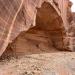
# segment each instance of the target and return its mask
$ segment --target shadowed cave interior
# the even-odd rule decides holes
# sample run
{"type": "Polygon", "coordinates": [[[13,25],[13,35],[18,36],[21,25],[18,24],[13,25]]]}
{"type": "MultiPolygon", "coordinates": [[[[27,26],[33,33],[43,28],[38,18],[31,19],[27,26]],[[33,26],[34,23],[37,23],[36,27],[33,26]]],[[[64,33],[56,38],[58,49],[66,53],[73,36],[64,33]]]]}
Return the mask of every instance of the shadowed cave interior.
{"type": "Polygon", "coordinates": [[[45,2],[44,2],[41,7],[42,8],[37,8],[36,21],[36,26],[31,28],[26,32],[24,31],[19,34],[19,37],[18,35],[14,41],[13,39],[13,42],[9,44],[6,50],[3,54],[1,58],[3,57],[4,59],[5,57],[9,58],[9,56],[21,55],[21,54],[23,55],[24,54],[28,55],[26,54],[34,54],[45,53],[54,52],[63,51],[64,49],[64,47],[63,38],[65,34],[63,33],[64,29],[62,20],[61,18],[56,11],[49,3],[45,2]]]}

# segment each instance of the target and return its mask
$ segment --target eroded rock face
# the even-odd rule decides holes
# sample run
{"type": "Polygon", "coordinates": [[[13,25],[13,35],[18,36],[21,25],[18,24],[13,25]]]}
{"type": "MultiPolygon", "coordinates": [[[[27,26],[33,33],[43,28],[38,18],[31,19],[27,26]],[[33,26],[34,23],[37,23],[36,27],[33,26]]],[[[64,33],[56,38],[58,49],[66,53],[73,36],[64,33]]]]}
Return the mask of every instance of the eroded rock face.
{"type": "Polygon", "coordinates": [[[69,49],[70,47],[72,51],[75,51],[75,13],[72,14],[72,19],[73,19],[70,23],[68,37],[69,35],[69,41],[70,39],[69,44],[69,49]]]}
{"type": "Polygon", "coordinates": [[[62,28],[61,24],[63,23],[61,17],[59,17],[59,16],[52,6],[47,2],[44,2],[41,7],[42,8],[37,8],[36,21],[36,26],[31,28],[26,32],[22,32],[16,39],[12,44],[12,49],[16,51],[16,54],[23,53],[27,54],[40,53],[53,51],[51,47],[54,46],[55,48],[63,50],[63,36],[64,36],[63,32],[64,28],[62,28]],[[15,49],[14,47],[15,45],[15,49]]]}
{"type": "Polygon", "coordinates": [[[38,0],[40,1],[36,0],[9,0],[11,1],[7,0],[8,1],[1,0],[0,3],[0,27],[1,31],[0,36],[0,55],[2,55],[2,54],[5,50],[8,44],[13,41],[12,45],[10,46],[14,49],[17,49],[12,47],[15,43],[17,45],[14,45],[18,48],[20,48],[16,51],[21,50],[22,46],[21,48],[22,43],[25,47],[24,49],[28,46],[33,44],[33,41],[36,40],[38,40],[38,41],[35,42],[37,43],[39,42],[44,38],[45,38],[43,41],[42,43],[45,44],[47,43],[49,46],[51,42],[51,45],[55,47],[55,48],[60,49],[62,50],[67,49],[66,45],[64,40],[67,35],[68,24],[67,15],[68,6],[69,0],[38,0]],[[28,39],[29,42],[29,39],[33,40],[32,41],[32,43],[30,43],[27,45],[28,41],[27,43],[26,40],[23,44],[23,41],[20,46],[17,44],[21,43],[19,42],[22,38],[18,40],[14,40],[15,38],[17,39],[19,38],[18,35],[20,36],[22,31],[26,31],[24,32],[23,32],[21,37],[26,37],[23,39],[28,39]],[[43,38],[40,38],[39,37],[39,36],[38,35],[43,36],[42,34],[45,34],[43,38]],[[43,43],[45,40],[47,42],[45,43],[43,43]],[[46,39],[46,38],[48,35],[48,39],[46,39]],[[40,34],[41,32],[43,33],[41,34],[40,34]],[[35,32],[36,30],[36,34],[35,32]],[[36,38],[36,36],[37,36],[37,38],[36,38]],[[39,40],[38,39],[37,39],[38,38],[39,38],[39,40]],[[38,33],[39,31],[39,34],[38,33]],[[48,40],[50,41],[47,41],[48,40]]]}

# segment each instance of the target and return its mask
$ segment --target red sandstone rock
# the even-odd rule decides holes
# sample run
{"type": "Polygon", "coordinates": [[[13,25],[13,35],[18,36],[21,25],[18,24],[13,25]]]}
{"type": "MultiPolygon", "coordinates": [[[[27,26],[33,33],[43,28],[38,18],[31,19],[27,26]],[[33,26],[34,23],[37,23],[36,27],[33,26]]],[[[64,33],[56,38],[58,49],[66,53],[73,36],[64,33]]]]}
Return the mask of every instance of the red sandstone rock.
{"type": "MultiPolygon", "coordinates": [[[[68,42],[63,40],[67,37],[67,36],[68,26],[69,26],[67,16],[68,18],[67,13],[69,5],[69,0],[38,0],[40,1],[36,0],[10,0],[4,1],[6,0],[1,0],[0,3],[0,55],[2,55],[2,54],[5,50],[9,43],[13,41],[22,31],[26,31],[25,32],[29,30],[30,28],[30,32],[26,32],[29,33],[34,34],[34,30],[36,30],[36,32],[40,31],[40,30],[45,32],[45,38],[46,36],[46,31],[48,35],[52,42],[52,44],[55,48],[60,49],[62,50],[67,48],[66,46],[66,42],[68,42]]],[[[35,38],[35,36],[31,38],[30,39],[34,38],[33,41],[35,38]]],[[[26,43],[26,42],[24,43],[25,45],[26,43]]],[[[26,45],[24,46],[28,47],[26,45]]],[[[36,39],[38,40],[37,37],[36,39]]],[[[29,38],[28,36],[27,38],[29,38]]]]}

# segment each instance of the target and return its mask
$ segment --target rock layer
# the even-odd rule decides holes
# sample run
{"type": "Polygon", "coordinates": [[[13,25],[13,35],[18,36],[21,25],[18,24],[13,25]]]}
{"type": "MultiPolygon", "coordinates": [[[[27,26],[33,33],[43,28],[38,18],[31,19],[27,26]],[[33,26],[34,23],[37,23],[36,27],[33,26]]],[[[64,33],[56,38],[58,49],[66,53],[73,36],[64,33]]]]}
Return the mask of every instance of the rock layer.
{"type": "MultiPolygon", "coordinates": [[[[53,46],[58,49],[65,50],[63,49],[68,49],[67,46],[68,41],[69,43],[68,36],[68,26],[69,28],[68,20],[68,16],[67,12],[70,13],[70,11],[67,11],[71,9],[68,9],[69,5],[69,0],[38,0],[40,1],[36,0],[6,0],[8,1],[1,0],[0,3],[0,9],[1,7],[0,12],[0,55],[2,55],[9,43],[10,43],[17,37],[18,39],[18,35],[23,31],[25,31],[25,34],[27,30],[29,34],[30,33],[33,31],[33,34],[35,29],[36,31],[36,33],[41,30],[42,31],[47,32],[49,37],[47,38],[50,38],[53,46]],[[66,38],[66,42],[65,40],[66,38]]],[[[29,38],[28,36],[27,38],[29,38]]],[[[71,18],[71,15],[70,16],[71,18]]],[[[34,38],[35,40],[35,37],[34,38]]],[[[13,43],[14,45],[14,42],[13,43]]]]}

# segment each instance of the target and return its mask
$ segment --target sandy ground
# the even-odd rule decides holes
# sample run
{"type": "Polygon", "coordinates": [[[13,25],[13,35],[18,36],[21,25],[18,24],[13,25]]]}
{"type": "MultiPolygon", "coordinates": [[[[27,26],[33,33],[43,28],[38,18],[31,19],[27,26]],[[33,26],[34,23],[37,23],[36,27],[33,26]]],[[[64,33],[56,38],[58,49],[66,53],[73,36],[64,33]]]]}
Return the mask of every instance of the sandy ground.
{"type": "Polygon", "coordinates": [[[2,62],[0,62],[0,75],[75,75],[75,53],[65,52],[66,53],[62,52],[58,52],[60,53],[50,53],[38,54],[28,55],[22,56],[17,59],[13,58],[10,60],[9,61],[5,60],[2,62]]]}

